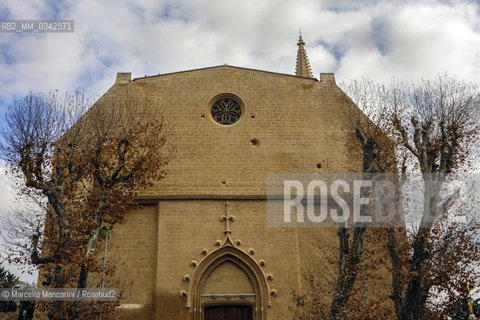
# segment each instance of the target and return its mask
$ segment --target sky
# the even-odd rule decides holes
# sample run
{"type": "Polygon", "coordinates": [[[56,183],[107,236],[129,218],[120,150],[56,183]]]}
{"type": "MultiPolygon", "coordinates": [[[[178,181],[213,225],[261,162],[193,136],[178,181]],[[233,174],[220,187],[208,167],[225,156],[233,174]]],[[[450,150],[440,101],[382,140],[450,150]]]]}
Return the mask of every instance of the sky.
{"type": "MultiPolygon", "coordinates": [[[[337,82],[346,82],[364,76],[376,81],[388,83],[392,77],[407,81],[425,77],[432,77],[447,72],[460,78],[480,84],[480,2],[473,0],[417,0],[413,1],[333,0],[106,0],[60,1],[40,0],[3,0],[0,4],[0,20],[29,19],[74,19],[74,33],[0,33],[0,130],[3,125],[3,114],[10,103],[32,91],[36,92],[58,90],[62,92],[80,90],[93,95],[101,95],[114,83],[117,72],[131,72],[133,77],[138,77],[225,64],[291,74],[295,72],[298,34],[301,29],[314,76],[318,78],[320,73],[334,72],[337,82]]],[[[0,216],[5,214],[14,201],[3,170],[0,164],[0,216]]]]}

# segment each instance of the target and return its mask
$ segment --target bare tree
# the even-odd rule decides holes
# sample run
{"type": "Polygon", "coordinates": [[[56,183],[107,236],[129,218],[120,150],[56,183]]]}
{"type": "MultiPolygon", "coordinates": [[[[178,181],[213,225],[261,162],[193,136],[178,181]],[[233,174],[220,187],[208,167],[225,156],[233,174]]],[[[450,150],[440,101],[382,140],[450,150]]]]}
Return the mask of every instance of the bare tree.
{"type": "MultiPolygon", "coordinates": [[[[381,238],[366,231],[363,240],[363,248],[359,263],[355,266],[356,280],[349,289],[342,292],[338,289],[340,281],[339,267],[340,263],[339,244],[329,235],[322,235],[328,230],[322,230],[322,233],[316,233],[315,240],[320,251],[316,253],[313,249],[302,268],[302,290],[293,289],[291,290],[293,319],[304,320],[329,320],[334,317],[353,320],[395,319],[389,304],[384,301],[389,299],[374,292],[367,292],[369,286],[375,282],[380,283],[387,278],[381,276],[382,270],[381,266],[383,262],[382,257],[378,255],[378,240],[381,238]],[[338,312],[333,316],[331,310],[335,295],[341,293],[348,295],[346,304],[338,306],[338,312]]],[[[345,270],[342,275],[350,281],[351,277],[349,270],[345,270]]],[[[347,230],[351,232],[352,227],[347,230]]]]}
{"type": "Polygon", "coordinates": [[[23,199],[17,195],[15,207],[10,209],[9,214],[2,219],[2,229],[3,246],[2,251],[9,257],[9,263],[16,263],[23,272],[31,273],[38,271],[35,265],[32,261],[32,249],[37,247],[37,252],[34,256],[38,255],[41,250],[42,237],[45,224],[45,217],[46,207],[44,201],[40,198],[32,198],[23,199]]]}
{"type": "MultiPolygon", "coordinates": [[[[399,191],[409,189],[412,196],[410,200],[397,194],[393,200],[398,207],[398,211],[406,216],[418,217],[419,224],[376,229],[374,247],[367,245],[365,240],[369,230],[368,226],[338,225],[339,245],[334,248],[337,258],[334,263],[338,271],[326,282],[331,284],[331,289],[326,291],[332,298],[329,306],[318,299],[305,299],[308,294],[314,296],[318,286],[312,279],[318,278],[313,269],[306,269],[304,278],[307,285],[307,295],[294,293],[295,310],[303,310],[304,319],[316,319],[311,314],[322,315],[321,319],[361,319],[376,305],[377,301],[367,301],[362,309],[358,307],[358,293],[366,283],[374,279],[374,275],[365,273],[365,261],[372,256],[371,250],[384,248],[389,254],[388,268],[392,276],[392,291],[390,297],[394,303],[396,319],[442,319],[454,312],[455,300],[458,295],[468,295],[471,290],[479,285],[478,264],[480,260],[480,249],[478,239],[479,219],[470,218],[460,221],[459,215],[473,217],[472,208],[451,182],[455,180],[452,174],[467,171],[473,158],[469,152],[479,133],[479,99],[477,86],[443,75],[434,81],[422,80],[416,83],[406,84],[393,81],[389,87],[363,79],[344,86],[347,93],[353,101],[345,100],[346,132],[354,132],[350,138],[350,151],[357,155],[357,159],[366,178],[371,174],[392,172],[399,191]],[[418,177],[414,185],[408,183],[412,176],[418,177]],[[433,302],[443,297],[443,304],[437,305],[433,302]]],[[[385,266],[388,261],[377,261],[385,266]]],[[[384,314],[382,318],[390,318],[384,314]]]]}
{"type": "MultiPolygon", "coordinates": [[[[344,88],[356,104],[346,96],[343,106],[346,124],[344,129],[348,132],[354,130],[354,135],[351,139],[352,145],[347,150],[356,155],[356,159],[360,166],[359,171],[363,173],[365,179],[372,179],[377,174],[386,173],[394,171],[396,161],[392,142],[388,138],[388,115],[390,110],[384,102],[388,95],[385,88],[365,79],[361,81],[354,81],[344,88]]],[[[349,300],[355,296],[354,290],[359,274],[363,269],[365,237],[368,229],[367,225],[349,226],[347,222],[339,224],[338,229],[339,244],[338,249],[338,270],[330,310],[330,320],[353,318],[354,313],[346,314],[346,306],[350,305],[349,300]]],[[[368,207],[362,206],[362,215],[369,215],[368,207]]],[[[356,310],[361,318],[365,310],[361,311],[356,310]]],[[[364,194],[363,197],[370,197],[370,194],[364,194]]],[[[365,309],[369,307],[366,302],[365,309]]]]}
{"type": "MultiPolygon", "coordinates": [[[[452,212],[453,205],[458,199],[458,194],[454,193],[446,197],[441,194],[453,173],[468,169],[470,164],[468,160],[472,142],[479,137],[479,109],[480,103],[478,89],[475,85],[459,81],[446,75],[438,77],[435,81],[424,80],[408,85],[396,85],[393,90],[405,93],[395,102],[392,117],[392,134],[400,149],[406,150],[422,178],[423,197],[419,212],[408,212],[420,216],[420,224],[411,231],[408,248],[403,248],[394,234],[390,233],[388,245],[391,257],[393,272],[392,284],[393,292],[392,297],[398,319],[420,319],[433,317],[427,307],[428,298],[432,296],[432,287],[436,286],[452,296],[454,292],[463,294],[478,284],[478,272],[470,274],[469,263],[480,261],[479,245],[475,240],[475,230],[478,226],[478,221],[471,221],[467,223],[449,222],[449,214],[458,214],[462,207],[456,207],[456,212],[452,212]]],[[[436,310],[438,316],[442,317],[452,311],[446,308],[442,310],[436,310]]]]}
{"type": "MultiPolygon", "coordinates": [[[[348,220],[337,225],[338,244],[329,243],[324,237],[320,248],[329,251],[332,258],[328,264],[321,269],[323,275],[319,277],[318,263],[309,264],[304,270],[304,282],[306,286],[306,295],[293,291],[294,308],[297,317],[300,313],[304,319],[367,319],[365,314],[372,314],[374,319],[381,314],[383,319],[387,319],[388,315],[379,301],[368,301],[367,296],[366,280],[375,278],[376,269],[372,274],[367,268],[374,269],[379,262],[376,257],[378,246],[370,238],[369,246],[375,245],[374,249],[365,246],[368,236],[368,225],[351,225],[348,220]],[[325,270],[336,268],[336,272],[325,277],[325,270]],[[326,296],[331,296],[331,301],[327,304],[324,300],[326,296]],[[359,277],[362,283],[359,285],[359,277]]],[[[391,111],[384,102],[387,96],[387,89],[365,79],[361,81],[354,81],[344,89],[352,98],[345,96],[340,102],[343,108],[344,131],[348,133],[346,149],[352,156],[354,161],[359,166],[354,170],[363,175],[365,179],[373,179],[376,174],[394,172],[396,163],[394,145],[388,137],[389,122],[388,117],[391,111]]],[[[369,207],[361,206],[361,215],[370,215],[369,207]]],[[[371,196],[367,190],[362,197],[367,198],[371,196]]]]}
{"type": "MultiPolygon", "coordinates": [[[[122,223],[126,212],[137,207],[136,193],[163,177],[167,162],[165,122],[160,109],[155,103],[134,89],[117,88],[118,92],[103,97],[85,113],[88,106],[84,97],[76,95],[63,100],[58,99],[56,95],[30,94],[23,100],[14,102],[7,114],[8,129],[4,134],[3,150],[11,171],[23,180],[24,184],[18,189],[21,196],[42,197],[46,200],[46,213],[45,226],[32,234],[27,248],[31,263],[42,266],[42,273],[45,277],[44,286],[86,288],[89,272],[101,270],[94,255],[102,235],[101,229],[105,225],[111,228],[118,223],[122,223]]],[[[64,311],[58,306],[49,312],[50,319],[78,318],[81,311],[83,318],[87,317],[88,308],[79,311],[78,306],[65,303],[64,311]]]]}

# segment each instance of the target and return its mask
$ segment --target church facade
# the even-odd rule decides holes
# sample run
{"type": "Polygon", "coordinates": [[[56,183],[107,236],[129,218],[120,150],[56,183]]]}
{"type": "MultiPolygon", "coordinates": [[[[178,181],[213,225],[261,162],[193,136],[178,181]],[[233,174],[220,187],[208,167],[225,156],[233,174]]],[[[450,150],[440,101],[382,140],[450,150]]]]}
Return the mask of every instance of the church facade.
{"type": "Polygon", "coordinates": [[[359,163],[346,147],[352,136],[342,123],[340,106],[345,100],[345,95],[336,84],[333,73],[320,74],[320,81],[312,77],[303,40],[299,37],[296,75],[283,74],[226,65],[133,79],[129,73],[118,73],[116,82],[106,95],[117,94],[132,87],[155,100],[169,122],[169,142],[176,147],[176,153],[167,166],[167,176],[139,196],[143,204],[142,208],[127,215],[125,224],[114,227],[108,243],[108,256],[118,262],[117,272],[124,298],[119,308],[120,319],[204,320],[235,319],[276,320],[293,318],[289,309],[291,290],[302,290],[302,269],[314,250],[320,250],[314,234],[323,233],[336,242],[336,230],[308,228],[276,228],[267,226],[267,173],[344,172],[357,169],[359,163]]]}

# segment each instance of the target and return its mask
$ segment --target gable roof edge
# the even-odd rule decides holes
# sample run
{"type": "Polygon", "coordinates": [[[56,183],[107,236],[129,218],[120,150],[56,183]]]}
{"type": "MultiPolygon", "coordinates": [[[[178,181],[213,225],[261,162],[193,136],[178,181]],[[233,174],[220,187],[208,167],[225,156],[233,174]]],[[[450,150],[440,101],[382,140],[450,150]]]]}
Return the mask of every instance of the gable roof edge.
{"type": "Polygon", "coordinates": [[[243,70],[253,71],[271,74],[285,76],[298,78],[311,80],[319,82],[319,80],[315,78],[295,75],[276,72],[268,71],[257,69],[243,67],[233,66],[225,64],[224,65],[220,65],[208,67],[199,68],[187,70],[173,72],[167,73],[148,76],[135,78],[131,81],[141,80],[143,79],[152,78],[171,75],[184,73],[197,71],[208,70],[218,68],[233,68],[243,70]]]}

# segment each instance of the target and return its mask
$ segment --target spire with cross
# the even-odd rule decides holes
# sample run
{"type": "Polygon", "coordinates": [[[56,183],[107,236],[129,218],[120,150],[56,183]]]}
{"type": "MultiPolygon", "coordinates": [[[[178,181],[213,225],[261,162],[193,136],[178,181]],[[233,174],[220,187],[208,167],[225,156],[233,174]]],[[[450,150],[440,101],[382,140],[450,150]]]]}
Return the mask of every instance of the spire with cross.
{"type": "Polygon", "coordinates": [[[303,41],[301,29],[299,31],[299,39],[297,44],[298,46],[297,56],[296,69],[296,75],[305,77],[309,77],[311,78],[313,77],[310,65],[305,48],[304,49],[305,43],[304,41],[303,41]]]}

